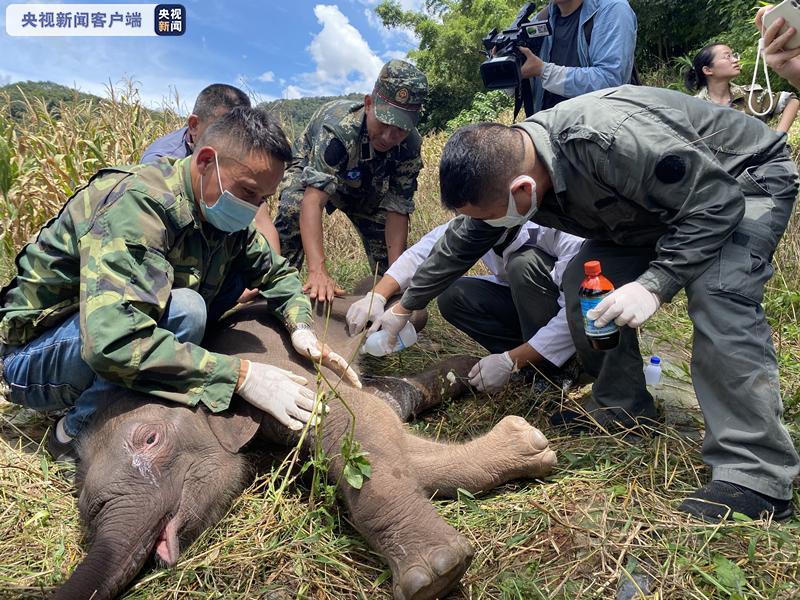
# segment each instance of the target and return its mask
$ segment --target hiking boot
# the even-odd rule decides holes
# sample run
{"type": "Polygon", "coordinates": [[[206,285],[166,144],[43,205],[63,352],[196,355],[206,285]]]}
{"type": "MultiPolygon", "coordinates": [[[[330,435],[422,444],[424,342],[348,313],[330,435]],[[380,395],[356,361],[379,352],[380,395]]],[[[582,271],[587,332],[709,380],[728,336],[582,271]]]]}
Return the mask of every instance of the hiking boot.
{"type": "Polygon", "coordinates": [[[777,521],[787,520],[793,515],[792,500],[782,500],[773,498],[740,485],[719,480],[714,480],[694,492],[678,506],[678,510],[708,522],[715,523],[733,518],[733,513],[740,513],[754,520],[771,517],[777,521]]]}
{"type": "Polygon", "coordinates": [[[56,463],[65,466],[70,466],[75,467],[78,461],[78,455],[75,446],[75,439],[63,443],[59,438],[59,433],[63,434],[63,426],[65,417],[62,417],[56,424],[52,426],[48,434],[46,445],[46,449],[56,463]]]}

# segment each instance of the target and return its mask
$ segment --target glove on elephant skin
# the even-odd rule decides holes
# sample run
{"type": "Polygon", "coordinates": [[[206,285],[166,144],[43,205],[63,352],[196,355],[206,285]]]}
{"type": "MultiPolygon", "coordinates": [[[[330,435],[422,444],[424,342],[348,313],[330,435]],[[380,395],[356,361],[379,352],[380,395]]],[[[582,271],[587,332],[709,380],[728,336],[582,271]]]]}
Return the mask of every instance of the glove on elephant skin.
{"type": "MultiPolygon", "coordinates": [[[[456,356],[413,378],[364,377],[361,391],[340,382],[334,373],[322,368],[323,385],[334,384],[339,395],[328,401],[330,409],[318,430],[307,437],[306,448],[313,449],[317,434],[330,461],[328,476],[339,483],[339,495],[354,524],[373,549],[382,555],[391,567],[394,598],[401,600],[436,598],[456,586],[475,552],[466,538],[437,514],[430,497],[455,497],[459,488],[474,492],[490,489],[516,478],[543,478],[553,469],[555,456],[543,434],[520,417],[507,416],[484,436],[462,444],[444,444],[411,434],[402,420],[466,391],[466,375],[478,359],[456,356]],[[344,467],[340,449],[344,435],[352,428],[373,469],[360,490],[350,487],[341,476],[344,467]]],[[[130,392],[114,399],[79,440],[78,503],[90,548],[69,579],[55,593],[56,599],[113,598],[123,591],[153,557],[167,565],[175,565],[180,553],[207,528],[217,523],[255,474],[252,449],[266,443],[296,444],[300,436],[235,396],[229,410],[214,415],[201,408],[162,402],[130,392]]],[[[206,336],[206,348],[276,365],[316,380],[315,366],[297,355],[284,328],[258,303],[242,308],[206,336]]],[[[335,300],[329,320],[317,315],[317,336],[345,357],[355,356],[359,339],[347,337],[344,316],[352,298],[335,300]]]]}

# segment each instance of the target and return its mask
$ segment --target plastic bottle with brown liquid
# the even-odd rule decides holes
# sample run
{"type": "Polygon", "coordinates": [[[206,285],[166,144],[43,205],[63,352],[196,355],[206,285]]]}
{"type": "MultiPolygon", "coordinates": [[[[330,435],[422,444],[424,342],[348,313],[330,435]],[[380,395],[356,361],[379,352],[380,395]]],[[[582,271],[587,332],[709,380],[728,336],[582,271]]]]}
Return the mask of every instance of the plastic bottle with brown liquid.
{"type": "Polygon", "coordinates": [[[587,261],[584,265],[585,278],[582,282],[579,291],[579,295],[585,334],[592,348],[598,350],[607,350],[617,347],[619,340],[619,328],[613,321],[602,327],[596,327],[593,320],[587,318],[587,312],[598,305],[600,301],[614,290],[614,286],[606,277],[602,275],[600,261],[587,261]]]}

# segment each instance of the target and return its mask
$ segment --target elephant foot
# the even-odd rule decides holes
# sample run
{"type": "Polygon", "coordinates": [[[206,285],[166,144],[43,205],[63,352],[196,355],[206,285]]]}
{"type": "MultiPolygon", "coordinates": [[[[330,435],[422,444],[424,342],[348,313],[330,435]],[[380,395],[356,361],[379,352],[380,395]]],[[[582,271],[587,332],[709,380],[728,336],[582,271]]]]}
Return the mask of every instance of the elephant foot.
{"type": "Polygon", "coordinates": [[[407,556],[396,564],[392,564],[395,600],[424,600],[437,598],[445,594],[455,586],[469,566],[474,555],[474,550],[465,537],[455,532],[455,537],[449,545],[436,545],[429,547],[416,556],[407,556]]]}
{"type": "Polygon", "coordinates": [[[507,457],[506,464],[511,465],[506,480],[518,478],[543,478],[551,472],[556,464],[556,454],[549,446],[548,440],[540,430],[530,424],[523,418],[519,416],[506,416],[493,428],[490,435],[499,441],[499,453],[507,457]]]}

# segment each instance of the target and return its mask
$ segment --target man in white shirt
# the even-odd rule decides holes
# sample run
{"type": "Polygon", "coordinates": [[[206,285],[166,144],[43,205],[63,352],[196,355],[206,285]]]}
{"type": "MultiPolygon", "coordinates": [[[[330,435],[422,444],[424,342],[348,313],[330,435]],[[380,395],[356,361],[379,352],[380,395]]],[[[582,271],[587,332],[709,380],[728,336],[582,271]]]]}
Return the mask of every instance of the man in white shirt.
{"type": "MultiPolygon", "coordinates": [[[[445,319],[484,346],[491,354],[483,358],[470,373],[470,383],[481,391],[497,391],[507,383],[514,372],[529,365],[539,370],[551,371],[562,366],[575,352],[566,317],[564,297],[560,287],[564,269],[583,243],[582,238],[527,221],[518,230],[512,229],[482,259],[491,275],[460,278],[438,297],[439,308],[445,319]]],[[[371,291],[352,305],[347,314],[347,322],[351,336],[361,332],[369,321],[374,321],[383,313],[388,299],[406,289],[417,269],[426,258],[449,224],[444,223],[427,234],[398,258],[371,291]]]]}

